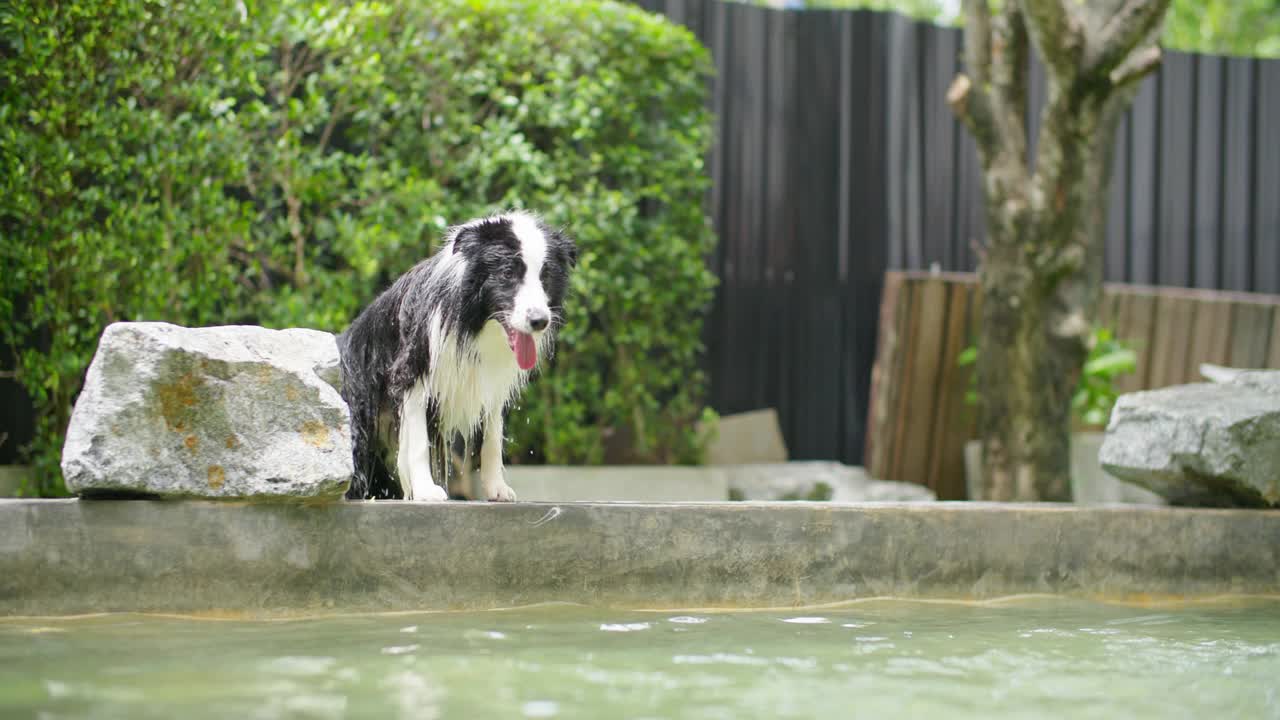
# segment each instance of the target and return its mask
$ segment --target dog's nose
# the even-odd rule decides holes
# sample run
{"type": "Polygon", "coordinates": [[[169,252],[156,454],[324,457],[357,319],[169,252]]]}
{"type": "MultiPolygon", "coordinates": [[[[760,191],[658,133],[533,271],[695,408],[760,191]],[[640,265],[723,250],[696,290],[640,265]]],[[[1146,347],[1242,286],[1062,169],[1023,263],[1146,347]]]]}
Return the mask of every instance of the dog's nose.
{"type": "Polygon", "coordinates": [[[550,317],[548,311],[537,309],[529,310],[528,317],[528,322],[533,331],[542,331],[547,327],[550,321],[550,317]]]}

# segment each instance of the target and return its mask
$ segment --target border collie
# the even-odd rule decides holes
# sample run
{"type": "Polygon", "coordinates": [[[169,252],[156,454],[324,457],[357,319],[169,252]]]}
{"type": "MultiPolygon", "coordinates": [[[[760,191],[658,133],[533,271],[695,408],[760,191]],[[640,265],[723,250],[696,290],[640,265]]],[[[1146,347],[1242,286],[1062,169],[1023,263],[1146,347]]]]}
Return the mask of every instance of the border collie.
{"type": "Polygon", "coordinates": [[[338,340],[343,373],[342,394],[351,409],[355,472],[347,498],[399,498],[437,502],[448,498],[451,460],[465,485],[455,494],[477,499],[471,484],[472,461],[479,458],[480,497],[493,501],[513,501],[517,498],[503,476],[504,411],[528,380],[539,359],[549,356],[571,269],[577,263],[574,240],[527,212],[510,212],[470,221],[447,230],[441,250],[413,267],[362,311],[338,340]]]}

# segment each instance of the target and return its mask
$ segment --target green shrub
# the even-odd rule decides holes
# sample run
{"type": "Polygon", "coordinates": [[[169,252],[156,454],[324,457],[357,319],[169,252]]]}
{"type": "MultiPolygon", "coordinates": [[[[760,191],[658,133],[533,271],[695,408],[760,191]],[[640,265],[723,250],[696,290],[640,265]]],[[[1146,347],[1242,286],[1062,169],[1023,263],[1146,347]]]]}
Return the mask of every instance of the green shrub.
{"type": "Polygon", "coordinates": [[[150,319],[192,324],[243,322],[340,330],[388,282],[432,250],[446,224],[508,207],[527,207],[570,229],[582,253],[555,362],[527,392],[510,425],[512,461],[602,462],[608,454],[638,461],[697,461],[704,380],[698,366],[702,320],[715,283],[702,260],[715,242],[701,207],[708,180],[701,164],[710,140],[704,81],[711,68],[706,52],[687,31],[630,6],[611,2],[543,3],[536,0],[445,0],[323,4],[289,0],[236,3],[77,1],[21,3],[0,10],[0,310],[4,345],[15,348],[17,376],[37,403],[39,436],[29,451],[45,495],[60,492],[57,457],[73,399],[103,326],[113,320],[150,319]]]}

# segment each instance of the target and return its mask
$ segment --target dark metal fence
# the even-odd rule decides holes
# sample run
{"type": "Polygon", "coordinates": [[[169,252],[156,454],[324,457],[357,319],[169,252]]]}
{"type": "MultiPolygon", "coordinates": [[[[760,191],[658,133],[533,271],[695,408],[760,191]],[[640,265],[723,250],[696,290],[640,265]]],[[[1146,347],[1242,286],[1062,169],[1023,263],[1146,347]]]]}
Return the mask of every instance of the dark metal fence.
{"type": "MultiPolygon", "coordinates": [[[[777,406],[792,456],[861,462],[881,289],[886,269],[973,270],[975,245],[983,235],[982,191],[975,147],[945,104],[945,91],[961,64],[961,31],[866,10],[781,10],[721,0],[638,0],[638,4],[688,26],[712,52],[718,73],[712,83],[718,142],[709,161],[714,181],[708,208],[721,240],[712,264],[722,281],[707,330],[712,405],[722,413],[777,406]]],[[[1120,130],[1110,193],[1105,275],[1109,281],[1280,293],[1280,61],[1168,53],[1160,72],[1145,82],[1120,130]]],[[[1030,98],[1037,109],[1046,95],[1044,73],[1033,63],[1030,98]]],[[[1029,123],[1033,139],[1039,127],[1037,110],[1029,123]]]]}

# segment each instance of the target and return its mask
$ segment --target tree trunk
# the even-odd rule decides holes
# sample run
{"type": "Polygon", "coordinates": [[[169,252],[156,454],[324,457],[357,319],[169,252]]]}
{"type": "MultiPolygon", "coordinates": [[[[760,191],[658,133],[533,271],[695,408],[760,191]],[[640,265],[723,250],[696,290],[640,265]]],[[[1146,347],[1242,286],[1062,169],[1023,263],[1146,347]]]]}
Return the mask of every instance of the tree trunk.
{"type": "Polygon", "coordinates": [[[1169,0],[1004,0],[995,19],[986,0],[966,0],[965,50],[967,73],[958,76],[948,93],[948,101],[976,139],[983,166],[988,231],[979,271],[983,308],[977,369],[986,500],[1070,500],[1070,404],[1088,350],[1101,284],[1103,231],[1111,146],[1118,122],[1131,100],[1138,80],[1155,68],[1161,59],[1157,39],[1169,0]],[[1034,158],[1027,152],[1026,97],[1028,51],[1033,47],[1043,59],[1048,75],[1048,94],[1034,158]]]}
{"type": "MultiPolygon", "coordinates": [[[[1016,256],[1007,258],[990,252],[978,275],[983,295],[981,334],[979,340],[978,388],[980,400],[979,428],[983,442],[984,499],[1002,501],[1070,501],[1069,456],[1070,400],[1086,351],[1083,342],[1066,342],[1048,330],[1061,322],[1062,310],[1053,290],[1026,271],[1027,263],[1016,256]]],[[[1008,243],[997,243],[1001,248],[1015,248],[1024,244],[1012,237],[1008,243]]],[[[1039,229],[1031,225],[1025,232],[1034,233],[1039,229]]]]}

